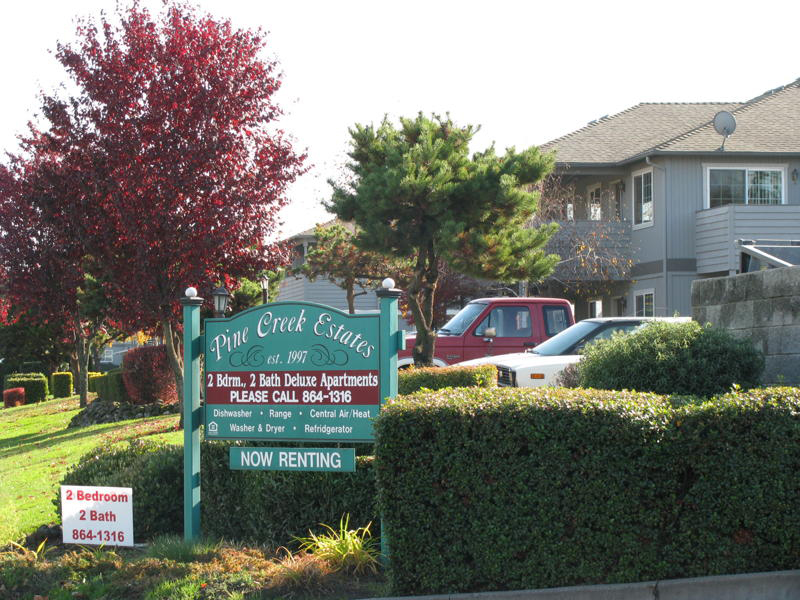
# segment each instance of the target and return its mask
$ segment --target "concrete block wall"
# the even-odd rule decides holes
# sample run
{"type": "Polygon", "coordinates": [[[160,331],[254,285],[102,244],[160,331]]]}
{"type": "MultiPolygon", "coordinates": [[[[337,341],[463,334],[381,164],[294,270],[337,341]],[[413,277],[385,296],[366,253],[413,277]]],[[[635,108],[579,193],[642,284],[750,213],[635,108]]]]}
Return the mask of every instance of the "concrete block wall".
{"type": "Polygon", "coordinates": [[[764,383],[784,383],[788,385],[800,385],[800,267],[786,267],[724,277],[695,280],[692,285],[692,318],[702,324],[708,323],[728,329],[738,337],[750,338],[758,349],[764,353],[766,362],[764,383]]]}

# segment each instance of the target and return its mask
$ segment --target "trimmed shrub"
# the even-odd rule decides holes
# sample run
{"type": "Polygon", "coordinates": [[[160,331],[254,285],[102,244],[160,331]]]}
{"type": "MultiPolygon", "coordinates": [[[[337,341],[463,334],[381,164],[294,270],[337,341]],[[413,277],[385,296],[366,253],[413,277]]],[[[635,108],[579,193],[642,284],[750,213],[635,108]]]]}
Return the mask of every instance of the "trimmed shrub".
{"type": "Polygon", "coordinates": [[[144,346],[128,350],[123,359],[123,377],[128,396],[133,404],[148,404],[160,402],[171,404],[178,402],[175,377],[169,365],[166,348],[163,344],[159,346],[144,346]]]}
{"type": "Polygon", "coordinates": [[[99,372],[88,372],[87,391],[90,392],[97,392],[96,385],[96,379],[104,375],[99,372]]]}
{"type": "Polygon", "coordinates": [[[108,372],[94,379],[96,392],[100,398],[109,402],[125,403],[130,401],[124,384],[123,375],[121,369],[116,369],[108,372]]]}
{"type": "Polygon", "coordinates": [[[42,373],[17,373],[15,374],[10,374],[5,377],[4,389],[16,388],[20,387],[24,388],[26,403],[37,403],[45,400],[49,394],[47,377],[42,373]]]}
{"type": "Polygon", "coordinates": [[[73,376],[71,372],[54,372],[51,376],[51,387],[54,398],[63,398],[71,396],[73,393],[73,376]]]}
{"type": "Polygon", "coordinates": [[[451,387],[494,387],[497,383],[497,371],[495,365],[481,365],[474,367],[449,367],[439,368],[435,367],[417,368],[411,367],[398,372],[398,393],[404,395],[416,392],[421,389],[436,390],[451,387]]]}
{"type": "MultiPolygon", "coordinates": [[[[134,539],[138,542],[146,541],[159,534],[177,534],[183,531],[183,449],[178,446],[136,440],[126,446],[98,449],[82,457],[78,463],[70,469],[61,481],[61,485],[79,485],[131,487],[133,491],[133,507],[134,539]]],[[[60,515],[60,498],[57,494],[54,502],[60,515]]]]}
{"type": "Polygon", "coordinates": [[[800,568],[800,514],[796,509],[800,477],[800,390],[792,388],[740,391],[705,402],[684,398],[674,401],[654,394],[576,389],[461,388],[413,395],[389,401],[376,421],[376,470],[380,507],[391,550],[391,581],[395,595],[437,594],[627,582],[800,568]]]}
{"type": "Polygon", "coordinates": [[[20,406],[25,404],[25,389],[21,387],[16,388],[11,388],[3,391],[3,404],[5,408],[11,407],[20,406]]]}
{"type": "MultiPolygon", "coordinates": [[[[207,442],[202,447],[202,464],[203,530],[208,535],[262,544],[273,547],[293,545],[293,537],[308,535],[309,529],[318,531],[320,523],[338,523],[343,514],[350,514],[350,527],[354,529],[365,526],[372,521],[372,534],[379,535],[377,528],[379,521],[376,505],[376,492],[372,457],[358,457],[356,471],[352,473],[242,470],[230,470],[229,465],[229,447],[233,445],[245,445],[249,447],[272,446],[276,444],[246,442],[207,442]]],[[[315,447],[325,447],[331,444],[315,443],[315,447]]]]}
{"type": "Polygon", "coordinates": [[[749,340],[735,338],[726,330],[708,326],[704,327],[695,322],[679,323],[655,322],[635,332],[600,341],[587,347],[579,366],[580,386],[602,389],[628,389],[667,394],[697,395],[707,397],[728,391],[735,384],[747,389],[758,385],[764,366],[764,357],[749,340]]]}
{"type": "MultiPolygon", "coordinates": [[[[202,446],[202,526],[204,535],[236,541],[251,541],[275,547],[292,545],[294,536],[307,535],[309,529],[317,530],[320,523],[336,523],[346,513],[350,514],[352,528],[364,526],[371,521],[377,526],[374,474],[371,457],[359,457],[356,473],[294,472],[235,470],[229,468],[228,449],[233,442],[208,442],[202,446]]],[[[134,538],[139,543],[161,534],[181,534],[183,526],[182,485],[183,447],[136,441],[127,446],[92,452],[83,457],[62,480],[62,485],[92,485],[132,487],[134,500],[134,538]]],[[[54,500],[60,515],[60,500],[58,496],[54,500]]],[[[251,442],[248,446],[265,445],[251,442]]]]}

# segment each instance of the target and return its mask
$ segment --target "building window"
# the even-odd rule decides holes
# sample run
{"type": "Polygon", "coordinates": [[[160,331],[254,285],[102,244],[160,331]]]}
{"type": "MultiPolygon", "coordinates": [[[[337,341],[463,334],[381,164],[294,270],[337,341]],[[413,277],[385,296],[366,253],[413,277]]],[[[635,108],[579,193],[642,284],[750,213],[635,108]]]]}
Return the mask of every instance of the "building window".
{"type": "Polygon", "coordinates": [[[633,226],[648,226],[653,224],[653,206],[652,171],[648,171],[634,175],[633,180],[633,226]]]}
{"type": "Polygon", "coordinates": [[[602,219],[602,202],[601,190],[599,186],[589,191],[588,208],[589,206],[589,219],[591,220],[598,221],[602,219]]]}
{"type": "Polygon", "coordinates": [[[646,317],[651,317],[655,316],[655,312],[654,308],[655,304],[654,299],[654,292],[653,288],[648,290],[642,290],[635,292],[635,316],[646,317]]]}
{"type": "Polygon", "coordinates": [[[784,203],[784,169],[780,167],[708,167],[707,179],[708,183],[706,207],[713,208],[733,204],[776,205],[784,203]]]}
{"type": "Polygon", "coordinates": [[[589,318],[598,318],[603,316],[602,305],[602,300],[596,299],[598,300],[591,300],[588,302],[589,308],[589,318]]]}

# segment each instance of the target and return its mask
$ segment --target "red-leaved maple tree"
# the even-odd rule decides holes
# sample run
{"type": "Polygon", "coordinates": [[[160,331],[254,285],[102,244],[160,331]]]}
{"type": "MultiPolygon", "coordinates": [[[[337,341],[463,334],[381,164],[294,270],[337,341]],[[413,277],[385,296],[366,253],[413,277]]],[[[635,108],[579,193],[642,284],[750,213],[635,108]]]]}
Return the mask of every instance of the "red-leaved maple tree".
{"type": "Polygon", "coordinates": [[[0,166],[0,268],[5,273],[2,290],[7,309],[4,320],[11,316],[33,323],[48,325],[51,334],[69,341],[73,349],[71,355],[82,406],[86,406],[88,361],[93,344],[102,343],[112,323],[108,317],[110,307],[101,287],[89,271],[94,262],[84,247],[92,217],[79,207],[87,194],[86,181],[81,175],[83,152],[67,152],[61,145],[63,136],[57,132],[44,134],[34,128],[22,142],[21,154],[10,157],[8,166],[0,166]]]}
{"type": "Polygon", "coordinates": [[[252,275],[286,261],[280,247],[268,241],[277,228],[279,209],[286,204],[285,189],[302,172],[304,156],[297,154],[274,123],[282,112],[272,98],[281,83],[275,62],[262,58],[266,43],[261,32],[233,28],[229,21],[220,21],[184,5],[171,5],[155,17],[135,3],[131,8],[117,10],[116,25],[104,16],[98,21],[79,21],[77,42],[59,45],[56,55],[80,92],[68,102],[45,96],[44,107],[51,129],[41,136],[70,168],[68,202],[83,256],[88,256],[114,306],[114,316],[129,329],[162,330],[181,398],[182,364],[178,331],[179,298],[190,284],[208,292],[217,281],[252,275]]]}

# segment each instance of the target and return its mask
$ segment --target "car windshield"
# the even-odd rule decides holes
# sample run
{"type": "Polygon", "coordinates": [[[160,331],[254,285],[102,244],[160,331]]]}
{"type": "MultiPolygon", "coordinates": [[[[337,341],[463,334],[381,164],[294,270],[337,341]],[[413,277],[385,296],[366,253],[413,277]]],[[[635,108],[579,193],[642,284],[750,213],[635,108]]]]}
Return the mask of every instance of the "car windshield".
{"type": "Polygon", "coordinates": [[[563,355],[581,341],[587,338],[592,338],[594,333],[599,329],[604,327],[605,323],[593,321],[580,321],[580,322],[562,331],[534,348],[530,352],[541,355],[548,356],[554,356],[563,355]]]}
{"type": "Polygon", "coordinates": [[[470,325],[474,322],[477,317],[485,308],[487,304],[474,302],[468,304],[455,315],[441,328],[436,332],[441,335],[462,335],[470,325]]]}

